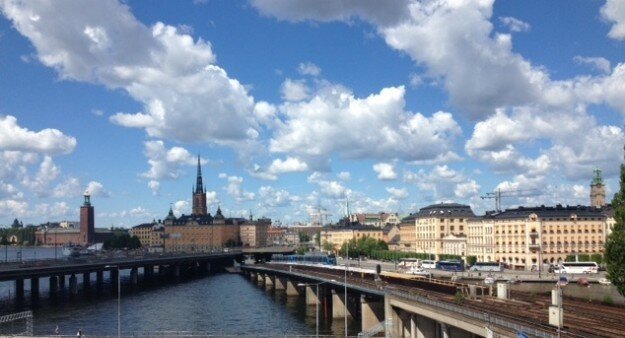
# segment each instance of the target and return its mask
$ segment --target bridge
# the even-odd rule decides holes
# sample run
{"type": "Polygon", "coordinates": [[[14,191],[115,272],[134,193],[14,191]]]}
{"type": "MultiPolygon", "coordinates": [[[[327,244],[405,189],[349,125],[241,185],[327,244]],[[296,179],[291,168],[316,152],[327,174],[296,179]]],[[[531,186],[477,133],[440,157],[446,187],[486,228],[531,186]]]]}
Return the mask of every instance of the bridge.
{"type": "MultiPolygon", "coordinates": [[[[89,289],[93,281],[99,291],[103,288],[105,272],[110,281],[116,281],[121,271],[129,270],[130,282],[132,286],[138,286],[140,275],[145,281],[157,276],[168,276],[177,279],[181,274],[188,273],[196,274],[200,273],[219,272],[228,267],[232,267],[235,260],[241,262],[245,256],[251,256],[258,260],[265,261],[273,254],[282,254],[293,253],[295,249],[291,247],[266,247],[262,248],[231,248],[210,252],[192,252],[152,253],[127,251],[107,252],[70,258],[15,261],[0,263],[0,282],[7,281],[15,281],[14,293],[16,301],[20,304],[24,299],[24,281],[30,280],[31,297],[36,300],[39,296],[39,279],[44,278],[49,278],[49,293],[52,297],[59,291],[64,291],[67,283],[70,294],[77,294],[81,285],[83,289],[89,289]],[[82,274],[82,284],[78,283],[78,279],[82,274]],[[95,274],[95,280],[92,280],[92,274],[95,274]]],[[[111,283],[114,289],[117,287],[116,283],[111,283]]]]}
{"type": "Polygon", "coordinates": [[[285,292],[287,296],[304,296],[308,305],[322,304],[334,318],[350,317],[361,320],[361,336],[368,337],[384,332],[386,337],[411,337],[432,338],[467,337],[609,337],[620,336],[625,330],[625,324],[622,320],[622,309],[599,304],[570,299],[562,299],[549,294],[541,295],[515,292],[511,293],[506,284],[498,284],[494,288],[414,276],[386,273],[377,276],[372,272],[351,268],[347,274],[344,268],[334,269],[300,265],[267,264],[263,265],[245,265],[240,268],[255,283],[267,289],[273,289],[277,292],[285,292]]]}

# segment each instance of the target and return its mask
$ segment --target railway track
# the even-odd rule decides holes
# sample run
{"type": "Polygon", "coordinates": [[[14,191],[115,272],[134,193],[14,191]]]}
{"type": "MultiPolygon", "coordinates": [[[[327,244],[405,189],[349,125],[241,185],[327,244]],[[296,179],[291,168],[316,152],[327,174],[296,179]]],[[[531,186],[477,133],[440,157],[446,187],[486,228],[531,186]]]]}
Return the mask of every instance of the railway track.
{"type": "MultiPolygon", "coordinates": [[[[564,316],[564,326],[560,332],[560,336],[573,338],[586,337],[625,337],[625,308],[615,307],[565,298],[563,302],[564,316]]],[[[549,294],[541,295],[532,294],[521,292],[513,292],[510,300],[501,300],[489,297],[482,297],[477,300],[464,300],[462,305],[473,310],[521,324],[534,327],[546,332],[556,335],[558,329],[549,325],[548,311],[551,304],[551,298],[549,294]]],[[[395,290],[450,304],[458,304],[455,295],[457,289],[468,285],[459,283],[450,284],[437,281],[428,284],[428,279],[419,279],[411,282],[419,286],[412,285],[410,280],[400,282],[394,278],[383,278],[386,286],[392,286],[395,290]],[[452,289],[449,285],[456,285],[452,289]]],[[[336,270],[313,266],[299,266],[291,270],[321,278],[341,280],[345,277],[344,270],[336,270]]],[[[347,277],[347,283],[364,287],[378,289],[381,285],[374,280],[374,275],[350,271],[347,277]]],[[[272,265],[272,269],[290,270],[285,266],[281,267],[272,265]]]]}

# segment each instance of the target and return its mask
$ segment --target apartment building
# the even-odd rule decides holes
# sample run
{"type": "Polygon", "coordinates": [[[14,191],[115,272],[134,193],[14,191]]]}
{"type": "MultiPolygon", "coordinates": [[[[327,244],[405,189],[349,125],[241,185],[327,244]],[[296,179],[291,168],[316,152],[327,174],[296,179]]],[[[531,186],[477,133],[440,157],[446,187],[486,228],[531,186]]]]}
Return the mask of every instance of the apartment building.
{"type": "Polygon", "coordinates": [[[338,251],[344,243],[350,240],[365,237],[369,237],[378,240],[383,240],[384,238],[382,229],[374,226],[349,224],[351,225],[324,227],[321,231],[321,241],[322,245],[325,243],[329,243],[334,247],[334,251],[338,251]]]}
{"type": "Polygon", "coordinates": [[[438,203],[423,208],[416,214],[415,221],[415,252],[429,254],[439,259],[442,254],[455,254],[451,252],[459,252],[459,248],[463,246],[457,242],[464,242],[465,254],[467,242],[465,234],[468,221],[476,217],[470,206],[454,203],[438,203]]]}

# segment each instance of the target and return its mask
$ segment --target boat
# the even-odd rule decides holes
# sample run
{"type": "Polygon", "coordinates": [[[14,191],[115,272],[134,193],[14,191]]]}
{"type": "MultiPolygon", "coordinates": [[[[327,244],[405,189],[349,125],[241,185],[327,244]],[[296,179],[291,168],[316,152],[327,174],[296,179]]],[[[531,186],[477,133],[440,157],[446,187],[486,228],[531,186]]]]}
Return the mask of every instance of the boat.
{"type": "Polygon", "coordinates": [[[612,284],[610,280],[606,278],[600,278],[598,281],[599,284],[604,285],[610,285],[612,284]]]}
{"type": "Polygon", "coordinates": [[[78,245],[68,244],[70,245],[63,246],[62,251],[63,255],[67,257],[76,257],[80,256],[82,248],[82,247],[78,245]]]}

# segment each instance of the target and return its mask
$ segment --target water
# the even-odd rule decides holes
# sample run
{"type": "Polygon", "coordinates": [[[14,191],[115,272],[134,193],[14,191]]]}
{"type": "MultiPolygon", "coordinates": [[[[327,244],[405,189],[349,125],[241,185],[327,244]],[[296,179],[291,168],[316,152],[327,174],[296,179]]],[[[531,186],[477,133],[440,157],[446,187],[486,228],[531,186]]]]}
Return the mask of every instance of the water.
{"type": "MultiPolygon", "coordinates": [[[[220,274],[174,283],[164,281],[133,292],[122,274],[121,323],[123,332],[186,331],[205,332],[211,334],[244,335],[252,336],[263,335],[314,335],[316,330],[315,306],[306,306],[304,297],[287,297],[283,291],[266,291],[242,275],[220,274]]],[[[50,300],[47,293],[48,280],[43,277],[40,281],[41,296],[38,306],[33,308],[34,320],[34,335],[48,335],[54,333],[57,325],[61,334],[73,335],[80,329],[84,334],[117,335],[117,296],[107,284],[102,295],[79,295],[72,298],[66,294],[55,301],[50,300]]],[[[331,319],[331,308],[324,310],[321,305],[319,334],[344,336],[344,319],[331,319]]],[[[4,302],[0,312],[8,313],[7,290],[11,291],[13,282],[0,283],[0,299],[4,302]]],[[[349,320],[348,333],[355,336],[359,330],[359,322],[349,320]]],[[[27,293],[24,299],[29,300],[28,290],[30,282],[25,282],[27,293]]],[[[36,255],[49,255],[51,250],[47,249],[36,255]]],[[[109,281],[105,273],[105,282],[109,281]]],[[[82,281],[79,277],[79,289],[82,281]]]]}

